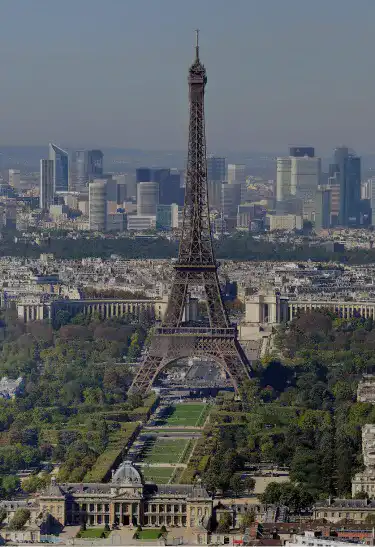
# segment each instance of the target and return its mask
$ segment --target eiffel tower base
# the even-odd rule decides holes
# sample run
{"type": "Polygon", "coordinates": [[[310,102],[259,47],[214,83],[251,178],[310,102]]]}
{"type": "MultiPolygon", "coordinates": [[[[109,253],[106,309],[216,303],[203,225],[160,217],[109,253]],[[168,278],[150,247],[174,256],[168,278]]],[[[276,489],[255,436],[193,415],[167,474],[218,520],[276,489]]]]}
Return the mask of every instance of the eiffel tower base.
{"type": "Polygon", "coordinates": [[[157,377],[167,365],[181,358],[198,357],[211,357],[231,379],[234,388],[237,392],[244,381],[250,377],[250,370],[247,359],[237,338],[237,330],[233,327],[226,328],[184,327],[161,327],[155,329],[150,346],[131,387],[131,391],[143,394],[149,392],[157,377]]]}

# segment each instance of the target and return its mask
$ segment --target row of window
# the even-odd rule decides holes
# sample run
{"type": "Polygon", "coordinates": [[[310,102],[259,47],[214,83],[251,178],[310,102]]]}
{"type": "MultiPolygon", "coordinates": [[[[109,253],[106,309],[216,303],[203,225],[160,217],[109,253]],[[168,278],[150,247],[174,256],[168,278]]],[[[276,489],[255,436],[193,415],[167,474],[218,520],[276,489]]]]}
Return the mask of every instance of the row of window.
{"type": "Polygon", "coordinates": [[[342,512],[330,512],[332,513],[324,512],[318,512],[317,515],[318,518],[327,518],[331,517],[336,518],[343,518],[350,519],[350,518],[354,519],[360,517],[360,518],[364,518],[370,513],[366,512],[360,512],[362,513],[356,512],[351,513],[347,512],[346,513],[342,512]]]}
{"type": "Polygon", "coordinates": [[[146,513],[150,512],[155,513],[158,511],[160,512],[175,513],[186,513],[186,504],[182,504],[180,510],[180,505],[165,504],[150,504],[146,503],[144,506],[144,512],[146,513]]]}

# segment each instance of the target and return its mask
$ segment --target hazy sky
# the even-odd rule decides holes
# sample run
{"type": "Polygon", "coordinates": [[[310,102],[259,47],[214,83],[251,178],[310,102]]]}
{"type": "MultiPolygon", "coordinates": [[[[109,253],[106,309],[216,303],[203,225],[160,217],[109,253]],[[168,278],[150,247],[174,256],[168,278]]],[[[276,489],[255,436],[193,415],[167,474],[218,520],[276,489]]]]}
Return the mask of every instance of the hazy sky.
{"type": "Polygon", "coordinates": [[[290,144],[312,144],[323,154],[339,143],[349,144],[359,153],[375,152],[375,73],[374,58],[375,0],[0,0],[0,144],[43,144],[49,141],[78,146],[114,146],[151,149],[185,149],[187,129],[187,69],[193,57],[194,28],[201,28],[201,56],[208,73],[206,102],[208,149],[213,152],[236,150],[283,151],[290,144]]]}

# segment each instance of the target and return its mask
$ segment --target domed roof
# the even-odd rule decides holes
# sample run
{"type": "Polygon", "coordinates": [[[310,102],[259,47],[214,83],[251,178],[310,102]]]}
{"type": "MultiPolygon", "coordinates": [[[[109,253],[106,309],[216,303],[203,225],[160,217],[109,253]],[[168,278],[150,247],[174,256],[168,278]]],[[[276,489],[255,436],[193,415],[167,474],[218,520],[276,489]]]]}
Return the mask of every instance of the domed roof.
{"type": "Polygon", "coordinates": [[[113,475],[111,482],[122,485],[135,486],[142,485],[141,477],[139,473],[133,465],[131,461],[125,461],[121,463],[121,464],[113,475]]]}

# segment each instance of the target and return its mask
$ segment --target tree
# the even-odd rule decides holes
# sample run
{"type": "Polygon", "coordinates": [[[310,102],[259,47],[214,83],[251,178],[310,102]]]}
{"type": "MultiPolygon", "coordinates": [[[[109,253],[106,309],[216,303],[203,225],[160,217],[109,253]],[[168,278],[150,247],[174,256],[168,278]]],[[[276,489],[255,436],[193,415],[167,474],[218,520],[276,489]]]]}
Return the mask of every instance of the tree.
{"type": "Polygon", "coordinates": [[[128,363],[132,363],[136,361],[140,355],[141,353],[141,349],[139,341],[139,336],[138,332],[135,332],[131,337],[131,341],[129,347],[127,355],[127,361],[128,363]]]}
{"type": "Polygon", "coordinates": [[[232,525],[232,518],[229,512],[223,512],[219,520],[217,531],[220,533],[227,533],[229,532],[232,525]]]}
{"type": "Polygon", "coordinates": [[[2,489],[6,497],[10,497],[15,492],[19,489],[20,485],[20,481],[18,477],[14,475],[7,475],[2,478],[2,489]]]}
{"type": "Polygon", "coordinates": [[[7,511],[3,508],[1,508],[0,511],[0,526],[3,523],[7,516],[7,511]]]}
{"type": "Polygon", "coordinates": [[[251,509],[251,510],[244,514],[241,521],[240,528],[242,532],[245,532],[245,530],[253,525],[255,521],[255,513],[253,509],[251,509]]]}
{"type": "Polygon", "coordinates": [[[21,530],[29,519],[30,517],[30,510],[29,510],[25,508],[20,508],[16,510],[16,511],[13,518],[12,519],[9,524],[9,528],[12,530],[21,530]]]}
{"type": "Polygon", "coordinates": [[[256,484],[256,482],[254,478],[247,476],[246,477],[244,480],[244,490],[248,492],[253,492],[256,484]]]}
{"type": "Polygon", "coordinates": [[[238,497],[244,492],[244,484],[242,480],[240,475],[236,474],[231,477],[229,484],[229,486],[232,492],[238,497]]]}

